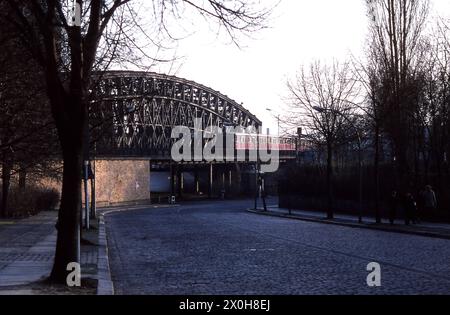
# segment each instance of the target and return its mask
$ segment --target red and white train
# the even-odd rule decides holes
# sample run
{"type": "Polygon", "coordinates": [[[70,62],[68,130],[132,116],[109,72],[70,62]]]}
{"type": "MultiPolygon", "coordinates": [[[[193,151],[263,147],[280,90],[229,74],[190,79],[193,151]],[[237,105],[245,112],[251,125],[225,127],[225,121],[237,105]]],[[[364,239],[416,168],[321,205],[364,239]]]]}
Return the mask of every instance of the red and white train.
{"type": "Polygon", "coordinates": [[[249,134],[241,133],[243,134],[235,134],[235,150],[254,150],[258,148],[279,151],[297,151],[297,139],[292,137],[283,137],[267,135],[263,135],[249,134]]]}

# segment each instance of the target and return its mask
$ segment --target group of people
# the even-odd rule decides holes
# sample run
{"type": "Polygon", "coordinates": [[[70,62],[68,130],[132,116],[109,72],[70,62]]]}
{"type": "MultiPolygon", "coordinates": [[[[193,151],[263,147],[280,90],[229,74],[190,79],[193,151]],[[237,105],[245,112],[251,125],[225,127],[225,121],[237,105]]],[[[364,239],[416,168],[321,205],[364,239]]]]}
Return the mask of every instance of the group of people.
{"type": "Polygon", "coordinates": [[[408,192],[404,195],[400,195],[397,191],[393,191],[390,197],[389,208],[389,220],[391,224],[394,224],[397,214],[398,210],[403,209],[404,216],[406,225],[420,223],[420,219],[422,218],[424,213],[428,213],[432,212],[436,209],[437,205],[437,201],[435,193],[430,185],[428,185],[417,195],[417,202],[412,193],[408,192]]]}

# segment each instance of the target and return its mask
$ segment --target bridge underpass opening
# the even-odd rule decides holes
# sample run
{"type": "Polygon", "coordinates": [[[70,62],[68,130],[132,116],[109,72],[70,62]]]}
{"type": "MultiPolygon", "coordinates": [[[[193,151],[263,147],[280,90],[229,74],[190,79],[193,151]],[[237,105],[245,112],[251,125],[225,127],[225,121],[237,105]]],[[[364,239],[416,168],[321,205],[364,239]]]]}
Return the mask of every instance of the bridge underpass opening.
{"type": "Polygon", "coordinates": [[[199,164],[195,165],[181,164],[169,164],[153,163],[148,159],[115,159],[99,158],[91,161],[95,172],[95,192],[97,207],[131,204],[162,203],[169,203],[169,197],[173,195],[179,200],[186,200],[210,198],[218,198],[249,197],[254,195],[255,184],[255,174],[253,165],[223,164],[199,164]]]}
{"type": "MultiPolygon", "coordinates": [[[[246,177],[241,171],[242,167],[235,164],[215,164],[204,163],[200,164],[157,164],[151,167],[150,178],[150,189],[153,200],[163,200],[171,195],[176,196],[177,200],[184,200],[208,198],[225,198],[236,197],[245,195],[245,191],[241,189],[242,185],[242,177],[246,177]]],[[[254,176],[253,169],[250,173],[254,176]]]]}

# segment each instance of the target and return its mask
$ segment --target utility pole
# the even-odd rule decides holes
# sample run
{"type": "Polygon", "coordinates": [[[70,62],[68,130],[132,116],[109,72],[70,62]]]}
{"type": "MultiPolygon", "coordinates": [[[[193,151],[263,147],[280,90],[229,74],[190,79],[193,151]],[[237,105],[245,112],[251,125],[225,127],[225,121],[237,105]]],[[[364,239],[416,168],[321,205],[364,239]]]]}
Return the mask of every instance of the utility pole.
{"type": "Polygon", "coordinates": [[[255,198],[255,205],[254,209],[256,212],[257,208],[258,198],[261,198],[263,202],[264,211],[267,211],[267,207],[265,197],[264,183],[264,179],[262,177],[261,171],[261,167],[259,153],[259,138],[260,134],[259,132],[259,128],[257,129],[256,140],[256,145],[257,155],[256,153],[257,160],[255,166],[255,183],[256,187],[255,198]]]}
{"type": "MultiPolygon", "coordinates": [[[[91,181],[91,210],[90,208],[91,219],[97,219],[96,202],[95,186],[96,176],[96,143],[94,143],[94,150],[93,165],[91,181]]],[[[92,167],[92,162],[91,165],[92,167]]]]}
{"type": "Polygon", "coordinates": [[[90,230],[90,213],[89,180],[91,171],[90,166],[90,159],[89,152],[90,142],[89,137],[90,139],[89,132],[89,111],[85,120],[84,126],[83,149],[83,171],[84,193],[84,226],[86,230],[90,230]]]}
{"type": "MultiPolygon", "coordinates": [[[[70,28],[71,28],[70,32],[76,35],[76,37],[79,41],[78,45],[80,45],[78,49],[82,52],[82,42],[80,37],[81,31],[81,18],[82,0],[74,0],[72,4],[72,8],[71,17],[69,21],[70,28]]],[[[77,222],[77,229],[78,233],[76,241],[77,261],[79,264],[81,261],[81,246],[80,242],[82,237],[82,209],[78,209],[80,210],[79,219],[77,222]]],[[[80,70],[82,67],[80,64],[80,70]]],[[[85,154],[85,152],[82,153],[85,154]]]]}

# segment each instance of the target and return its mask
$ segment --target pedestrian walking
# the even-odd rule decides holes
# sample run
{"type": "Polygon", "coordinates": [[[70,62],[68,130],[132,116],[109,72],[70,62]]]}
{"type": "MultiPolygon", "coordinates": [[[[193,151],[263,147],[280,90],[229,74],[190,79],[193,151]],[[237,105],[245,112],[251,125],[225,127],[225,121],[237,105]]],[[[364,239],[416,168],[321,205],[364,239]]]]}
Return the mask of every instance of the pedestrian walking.
{"type": "Polygon", "coordinates": [[[424,198],[425,200],[425,188],[423,189],[421,189],[417,196],[417,220],[419,223],[422,218],[423,212],[424,214],[425,203],[424,198]]]}
{"type": "Polygon", "coordinates": [[[421,196],[423,204],[423,212],[422,216],[425,215],[429,216],[434,214],[435,211],[437,207],[437,201],[435,193],[430,185],[427,185],[424,190],[421,194],[421,196]]]}
{"type": "Polygon", "coordinates": [[[389,221],[392,226],[395,222],[397,210],[398,204],[398,196],[397,191],[392,191],[389,201],[389,221]]]}
{"type": "Polygon", "coordinates": [[[417,210],[417,205],[412,194],[408,192],[405,196],[404,202],[405,214],[405,224],[408,225],[412,222],[414,224],[416,224],[417,210]]]}

